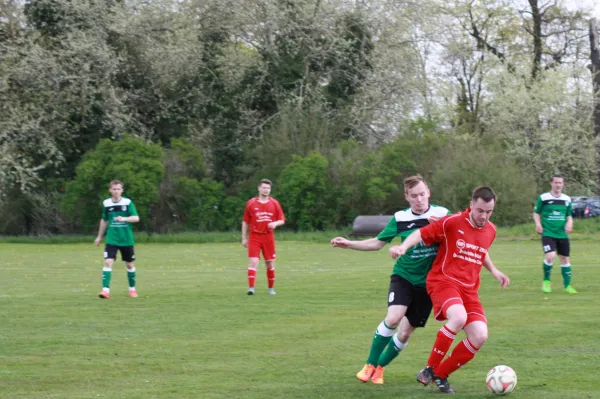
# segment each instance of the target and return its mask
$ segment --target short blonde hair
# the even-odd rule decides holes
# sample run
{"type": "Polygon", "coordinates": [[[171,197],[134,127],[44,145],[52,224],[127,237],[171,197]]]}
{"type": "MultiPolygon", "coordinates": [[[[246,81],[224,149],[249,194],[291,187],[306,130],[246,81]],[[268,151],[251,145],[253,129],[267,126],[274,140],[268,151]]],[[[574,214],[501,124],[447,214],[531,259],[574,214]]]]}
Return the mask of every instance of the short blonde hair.
{"type": "Polygon", "coordinates": [[[124,186],[123,182],[117,179],[110,181],[109,186],[109,188],[111,188],[116,185],[121,185],[123,188],[124,186]]]}
{"type": "Polygon", "coordinates": [[[424,179],[420,174],[416,174],[416,175],[411,176],[404,179],[404,189],[406,194],[409,189],[411,189],[417,185],[421,182],[423,182],[427,187],[427,184],[424,179]]]}

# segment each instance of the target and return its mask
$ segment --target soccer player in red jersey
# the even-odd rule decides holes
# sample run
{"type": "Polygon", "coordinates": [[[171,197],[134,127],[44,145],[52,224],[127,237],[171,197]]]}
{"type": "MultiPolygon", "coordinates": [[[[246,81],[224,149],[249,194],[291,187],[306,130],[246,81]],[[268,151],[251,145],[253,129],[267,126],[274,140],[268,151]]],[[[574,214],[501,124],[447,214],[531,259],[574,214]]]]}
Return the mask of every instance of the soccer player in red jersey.
{"type": "Polygon", "coordinates": [[[435,318],[439,321],[448,320],[438,333],[426,367],[417,376],[417,380],[427,386],[433,379],[441,392],[452,394],[456,392],[450,387],[447,379],[449,375],[472,360],[488,337],[487,323],[484,310],[478,295],[481,267],[485,267],[500,283],[503,289],[510,283],[509,278],[495,267],[490,258],[488,251],[496,236],[496,228],[489,220],[493,212],[496,201],[496,195],[490,187],[480,186],[473,191],[469,209],[443,218],[438,221],[413,232],[401,245],[390,247],[390,254],[394,259],[405,254],[407,250],[423,241],[425,245],[441,244],[426,282],[427,290],[432,300],[435,318]],[[452,354],[444,360],[457,334],[463,328],[467,337],[454,348],[452,354]]]}
{"type": "Polygon", "coordinates": [[[249,265],[247,274],[249,287],[247,294],[254,295],[255,291],[255,285],[256,271],[260,257],[260,253],[262,250],[266,265],[266,271],[268,282],[268,293],[272,295],[276,294],[274,289],[275,275],[275,269],[274,264],[276,256],[274,230],[285,223],[285,217],[283,211],[279,202],[270,196],[272,182],[267,179],[262,179],[258,186],[258,191],[259,195],[249,200],[246,204],[242,225],[242,245],[248,248],[249,265]]]}

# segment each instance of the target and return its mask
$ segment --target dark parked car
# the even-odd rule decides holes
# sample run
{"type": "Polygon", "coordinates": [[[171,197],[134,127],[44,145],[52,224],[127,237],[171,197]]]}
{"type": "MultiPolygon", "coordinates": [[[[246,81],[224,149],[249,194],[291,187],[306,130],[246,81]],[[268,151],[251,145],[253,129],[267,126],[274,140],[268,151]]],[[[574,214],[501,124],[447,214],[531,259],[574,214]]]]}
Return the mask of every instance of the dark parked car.
{"type": "Polygon", "coordinates": [[[581,198],[586,198],[582,200],[572,200],[572,214],[574,218],[581,218],[585,217],[585,211],[587,204],[588,200],[587,197],[578,197],[581,198]]]}
{"type": "MultiPolygon", "coordinates": [[[[600,196],[571,196],[572,206],[572,212],[574,218],[580,218],[589,217],[589,213],[592,212],[592,207],[595,205],[590,205],[590,202],[596,202],[596,208],[597,206],[597,201],[600,201],[600,196]]],[[[593,213],[593,216],[598,216],[597,214],[593,213]]]]}
{"type": "Polygon", "coordinates": [[[600,216],[600,197],[592,197],[588,199],[588,200],[585,204],[585,206],[583,212],[583,217],[587,218],[588,217],[596,217],[600,216]]]}
{"type": "Polygon", "coordinates": [[[572,202],[587,201],[591,198],[593,197],[591,196],[572,196],[571,199],[572,202]]]}

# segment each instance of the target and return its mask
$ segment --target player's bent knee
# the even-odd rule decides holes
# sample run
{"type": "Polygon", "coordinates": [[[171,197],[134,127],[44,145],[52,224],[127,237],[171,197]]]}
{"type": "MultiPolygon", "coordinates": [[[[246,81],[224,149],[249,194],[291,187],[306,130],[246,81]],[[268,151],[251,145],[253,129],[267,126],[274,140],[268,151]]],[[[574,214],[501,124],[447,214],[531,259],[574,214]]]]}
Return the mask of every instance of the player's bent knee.
{"type": "Polygon", "coordinates": [[[393,305],[388,307],[388,311],[385,319],[385,323],[391,328],[396,328],[400,324],[406,313],[406,306],[393,305]]]}
{"type": "Polygon", "coordinates": [[[398,331],[397,335],[400,342],[407,342],[411,335],[414,330],[412,329],[408,330],[406,330],[398,331]]]}
{"type": "Polygon", "coordinates": [[[448,308],[446,312],[446,316],[448,320],[448,325],[450,329],[454,331],[458,331],[462,329],[467,323],[468,317],[464,306],[456,304],[458,305],[453,305],[448,308]]]}
{"type": "Polygon", "coordinates": [[[399,340],[402,342],[406,343],[410,337],[417,327],[413,326],[408,319],[409,318],[404,317],[400,323],[397,334],[399,340]]]}
{"type": "Polygon", "coordinates": [[[401,321],[403,316],[397,317],[398,316],[393,316],[388,314],[384,320],[387,326],[393,329],[397,328],[401,321]]]}
{"type": "Polygon", "coordinates": [[[465,331],[468,339],[471,344],[478,348],[480,348],[487,341],[488,337],[488,332],[487,325],[482,321],[476,321],[469,324],[465,327],[465,331]]]}
{"type": "Polygon", "coordinates": [[[466,319],[456,318],[458,319],[448,319],[447,326],[449,329],[455,332],[462,330],[464,328],[466,321],[466,319]]]}
{"type": "Polygon", "coordinates": [[[481,332],[473,334],[467,336],[472,345],[476,346],[477,348],[481,348],[486,341],[487,341],[488,337],[487,331],[483,332],[481,332]]]}

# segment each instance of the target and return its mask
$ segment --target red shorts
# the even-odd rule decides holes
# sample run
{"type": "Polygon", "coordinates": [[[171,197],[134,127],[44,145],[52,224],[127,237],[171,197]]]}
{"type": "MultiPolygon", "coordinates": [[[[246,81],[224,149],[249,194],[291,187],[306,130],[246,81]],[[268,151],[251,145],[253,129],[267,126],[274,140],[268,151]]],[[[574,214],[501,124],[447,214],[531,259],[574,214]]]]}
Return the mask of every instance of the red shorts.
{"type": "Polygon", "coordinates": [[[483,306],[480,301],[479,296],[477,291],[449,281],[439,280],[427,282],[427,290],[432,301],[435,319],[439,321],[443,321],[447,319],[446,312],[450,306],[458,304],[463,305],[467,313],[467,321],[465,325],[467,325],[474,321],[484,321],[487,325],[487,321],[483,306]]]}
{"type": "Polygon", "coordinates": [[[275,245],[275,241],[274,234],[272,233],[261,234],[257,233],[250,233],[248,244],[248,258],[260,258],[261,250],[265,261],[271,261],[276,259],[275,245]]]}

